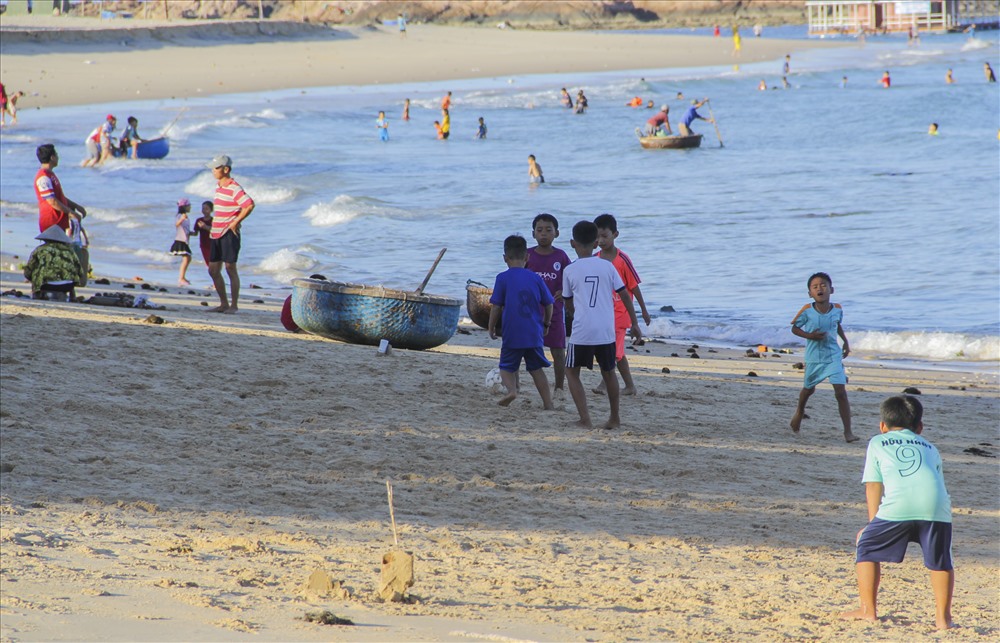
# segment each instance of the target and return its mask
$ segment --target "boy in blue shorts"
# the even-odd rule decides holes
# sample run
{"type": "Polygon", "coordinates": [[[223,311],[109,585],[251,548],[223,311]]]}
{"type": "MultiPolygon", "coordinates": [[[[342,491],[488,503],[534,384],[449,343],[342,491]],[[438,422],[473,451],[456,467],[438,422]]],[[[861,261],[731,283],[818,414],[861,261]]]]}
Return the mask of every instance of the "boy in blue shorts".
{"type": "Polygon", "coordinates": [[[952,535],[951,502],[943,480],[941,457],[937,449],[921,436],[923,410],[919,401],[910,395],[887,398],[880,407],[880,435],[871,439],[868,446],[863,478],[865,484],[869,522],[857,535],[857,574],[861,608],[841,615],[848,619],[877,620],[877,600],[882,562],[902,562],[909,542],[920,542],[926,568],[928,568],[936,606],[936,626],[940,631],[952,627],[951,605],[954,586],[954,571],[951,553],[952,535]]]}
{"type": "Polygon", "coordinates": [[[559,228],[557,218],[547,213],[541,213],[534,218],[532,225],[532,235],[538,245],[528,249],[526,267],[540,276],[546,284],[555,301],[553,309],[552,324],[544,339],[544,346],[550,349],[554,369],[554,390],[562,390],[564,386],[566,347],[566,329],[562,293],[563,271],[570,262],[568,255],[562,250],[552,244],[559,235],[559,228]]]}
{"type": "MultiPolygon", "coordinates": [[[[598,237],[598,228],[593,222],[580,221],[573,228],[572,246],[578,258],[563,270],[563,296],[567,318],[573,317],[572,326],[567,348],[566,372],[569,389],[580,416],[577,424],[585,428],[592,428],[585,392],[580,376],[581,367],[592,369],[594,360],[598,362],[609,399],[610,417],[602,428],[613,429],[620,427],[619,402],[619,386],[616,374],[614,293],[625,299],[626,287],[614,265],[594,254],[598,237]]],[[[632,337],[640,337],[635,311],[631,299],[627,299],[626,310],[630,317],[632,337]]]]}
{"type": "Polygon", "coordinates": [[[847,379],[842,360],[850,354],[849,344],[841,324],[843,314],[841,306],[830,301],[830,296],[835,292],[828,274],[820,272],[812,275],[807,282],[808,292],[814,303],[803,306],[792,321],[792,333],[807,340],[805,355],[805,371],[804,384],[799,396],[797,407],[789,425],[795,434],[799,432],[807,401],[815,391],[815,387],[827,378],[833,386],[840,416],[843,424],[845,441],[849,443],[859,440],[851,431],[851,411],[846,390],[847,379]],[[838,334],[843,342],[843,349],[837,344],[838,334]]]}
{"type": "Polygon", "coordinates": [[[517,384],[516,375],[523,358],[542,400],[544,410],[553,410],[551,394],[546,376],[541,369],[551,365],[544,356],[543,338],[551,326],[554,300],[545,283],[537,274],[525,268],[527,256],[527,244],[525,239],[518,235],[511,235],[504,241],[504,260],[509,270],[497,275],[492,295],[490,299],[491,307],[488,329],[491,338],[496,339],[496,324],[502,319],[503,335],[499,366],[501,379],[508,392],[499,402],[499,406],[508,406],[517,396],[517,384]]]}

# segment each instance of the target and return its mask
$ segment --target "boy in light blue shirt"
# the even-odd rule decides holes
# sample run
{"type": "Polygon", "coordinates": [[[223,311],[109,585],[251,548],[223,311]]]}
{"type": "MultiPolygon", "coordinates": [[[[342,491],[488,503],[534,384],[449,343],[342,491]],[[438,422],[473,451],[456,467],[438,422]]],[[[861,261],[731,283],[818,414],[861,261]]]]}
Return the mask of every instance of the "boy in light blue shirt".
{"type": "Polygon", "coordinates": [[[881,575],[881,562],[902,562],[909,542],[919,542],[930,577],[936,605],[936,626],[940,631],[952,627],[951,606],[954,584],[954,572],[951,552],[952,530],[950,498],[944,484],[940,454],[932,444],[922,437],[922,404],[912,395],[887,398],[881,405],[880,434],[869,441],[863,477],[865,485],[869,522],[857,535],[857,574],[861,608],[842,614],[843,618],[877,620],[877,596],[881,575]]]}
{"type": "Polygon", "coordinates": [[[845,442],[851,443],[860,439],[853,435],[851,427],[851,411],[846,389],[847,379],[842,360],[850,354],[850,347],[842,326],[843,312],[841,306],[829,300],[834,291],[831,279],[827,273],[812,274],[807,282],[809,296],[815,301],[803,306],[792,321],[792,333],[807,340],[805,355],[805,374],[803,387],[800,392],[796,410],[789,425],[795,434],[799,432],[807,401],[815,391],[816,386],[824,380],[829,380],[833,387],[844,429],[845,442]],[[844,343],[842,349],[837,340],[838,335],[844,343]]]}

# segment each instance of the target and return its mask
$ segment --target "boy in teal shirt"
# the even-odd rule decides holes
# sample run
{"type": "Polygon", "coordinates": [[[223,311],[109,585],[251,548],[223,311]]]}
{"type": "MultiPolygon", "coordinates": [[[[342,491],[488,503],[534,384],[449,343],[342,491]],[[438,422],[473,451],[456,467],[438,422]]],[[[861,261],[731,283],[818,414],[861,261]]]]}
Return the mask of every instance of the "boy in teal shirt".
{"type": "Polygon", "coordinates": [[[934,446],[922,437],[922,406],[914,396],[899,396],[886,399],[881,406],[880,434],[869,441],[863,477],[865,485],[869,522],[857,535],[857,574],[861,608],[842,614],[843,618],[877,620],[877,596],[881,575],[881,562],[902,562],[909,542],[919,542],[930,577],[936,605],[936,625],[939,630],[952,628],[951,605],[954,583],[954,571],[951,553],[952,531],[950,498],[944,484],[940,454],[934,446]]]}

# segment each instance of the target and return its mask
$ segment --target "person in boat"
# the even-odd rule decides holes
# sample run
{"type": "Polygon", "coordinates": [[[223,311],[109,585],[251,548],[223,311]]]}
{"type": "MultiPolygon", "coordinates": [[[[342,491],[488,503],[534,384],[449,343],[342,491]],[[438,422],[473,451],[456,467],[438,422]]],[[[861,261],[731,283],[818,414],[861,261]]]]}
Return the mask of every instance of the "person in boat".
{"type": "Polygon", "coordinates": [[[582,89],[578,91],[575,105],[574,110],[576,114],[584,114],[588,106],[588,102],[586,97],[582,89]]]}
{"type": "Polygon", "coordinates": [[[659,112],[651,118],[646,121],[644,136],[672,135],[672,129],[669,122],[669,107],[665,104],[661,106],[659,112]]]}
{"type": "Polygon", "coordinates": [[[692,98],[691,105],[686,111],[679,126],[681,136],[693,136],[695,134],[690,127],[694,120],[702,120],[713,124],[715,119],[702,117],[696,110],[708,102],[708,97],[700,101],[692,98]]]}
{"type": "Polygon", "coordinates": [[[572,109],[573,107],[573,101],[568,92],[566,88],[562,88],[560,92],[560,97],[561,103],[564,107],[572,109]]]}
{"type": "Polygon", "coordinates": [[[119,152],[121,156],[126,156],[133,159],[137,158],[137,150],[138,144],[144,140],[138,135],[137,128],[138,122],[135,117],[129,116],[127,120],[128,125],[123,132],[120,138],[119,145],[119,152]]]}

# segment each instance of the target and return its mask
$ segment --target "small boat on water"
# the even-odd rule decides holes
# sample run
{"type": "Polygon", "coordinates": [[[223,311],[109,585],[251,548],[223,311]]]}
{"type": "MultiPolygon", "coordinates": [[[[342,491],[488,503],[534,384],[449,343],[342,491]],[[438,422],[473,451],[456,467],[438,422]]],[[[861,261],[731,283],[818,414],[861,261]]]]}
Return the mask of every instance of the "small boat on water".
{"type": "Polygon", "coordinates": [[[638,129],[636,130],[637,136],[641,145],[644,149],[681,149],[696,148],[700,147],[704,135],[698,134],[687,136],[678,135],[664,136],[642,136],[638,129]]]}
{"type": "MultiPolygon", "coordinates": [[[[466,306],[471,320],[477,325],[484,329],[488,329],[489,320],[491,308],[490,299],[494,290],[469,278],[466,288],[466,306]]],[[[499,336],[501,333],[501,321],[498,320],[496,331],[499,336]]]]}
{"type": "Polygon", "coordinates": [[[142,159],[161,159],[166,157],[170,150],[169,139],[164,136],[159,138],[145,140],[139,143],[136,149],[137,158],[142,159]]]}
{"type": "Polygon", "coordinates": [[[395,348],[422,350],[440,345],[448,341],[456,332],[461,305],[459,300],[446,297],[370,286],[315,279],[298,278],[293,280],[291,311],[294,322],[305,331],[328,338],[356,344],[377,345],[385,338],[395,348]]]}

